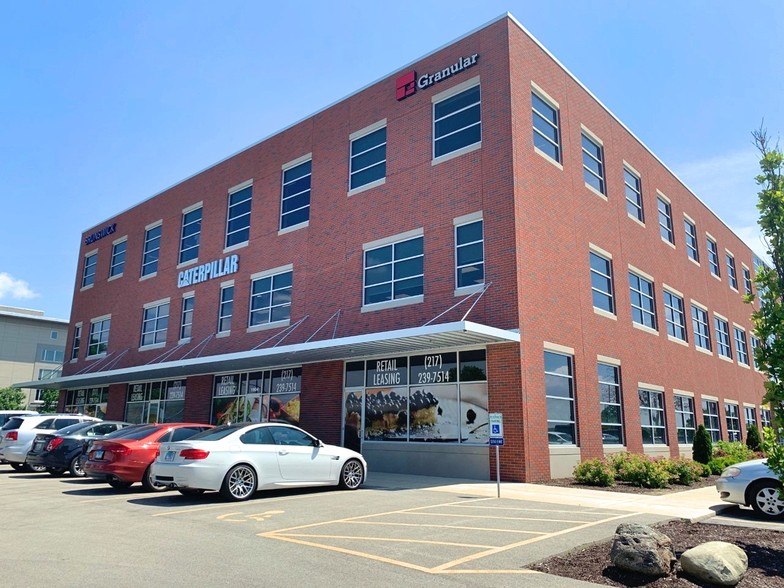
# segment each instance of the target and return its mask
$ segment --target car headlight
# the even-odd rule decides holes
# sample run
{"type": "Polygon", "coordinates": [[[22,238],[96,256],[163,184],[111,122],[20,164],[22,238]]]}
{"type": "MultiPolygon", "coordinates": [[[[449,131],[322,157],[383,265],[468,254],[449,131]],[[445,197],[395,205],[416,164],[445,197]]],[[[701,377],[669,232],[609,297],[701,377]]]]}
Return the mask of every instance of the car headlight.
{"type": "Polygon", "coordinates": [[[741,469],[735,466],[730,466],[723,471],[720,476],[722,478],[733,478],[739,476],[741,473],[741,469]]]}

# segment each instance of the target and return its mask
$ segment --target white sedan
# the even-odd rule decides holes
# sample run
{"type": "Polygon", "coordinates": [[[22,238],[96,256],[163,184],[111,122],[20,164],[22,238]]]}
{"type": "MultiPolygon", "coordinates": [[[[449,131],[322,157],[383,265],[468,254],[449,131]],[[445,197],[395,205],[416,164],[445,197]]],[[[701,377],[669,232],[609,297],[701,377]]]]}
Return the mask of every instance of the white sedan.
{"type": "Polygon", "coordinates": [[[208,491],[219,491],[224,498],[235,501],[248,500],[257,490],[276,488],[336,485],[348,489],[356,489],[363,483],[368,466],[361,454],[346,448],[325,444],[302,429],[282,423],[239,423],[212,428],[181,442],[162,443],[151,471],[155,483],[179,490],[183,495],[195,495],[208,491]]]}
{"type": "Polygon", "coordinates": [[[716,482],[716,487],[720,494],[720,498],[724,501],[741,505],[750,505],[758,515],[764,518],[775,518],[784,516],[784,502],[779,492],[782,486],[776,475],[767,465],[766,460],[758,459],[732,465],[726,468],[716,482]]]}

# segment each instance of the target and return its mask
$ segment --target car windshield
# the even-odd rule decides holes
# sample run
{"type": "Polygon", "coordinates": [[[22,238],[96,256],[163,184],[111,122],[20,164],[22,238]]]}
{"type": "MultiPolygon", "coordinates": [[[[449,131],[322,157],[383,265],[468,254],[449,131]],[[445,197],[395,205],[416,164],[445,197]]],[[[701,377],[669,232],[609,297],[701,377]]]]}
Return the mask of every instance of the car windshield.
{"type": "Polygon", "coordinates": [[[162,429],[166,425],[149,425],[136,428],[130,431],[122,430],[126,434],[120,435],[111,434],[103,438],[106,439],[116,439],[139,440],[143,439],[162,429]]]}
{"type": "Polygon", "coordinates": [[[73,434],[79,431],[93,426],[96,422],[91,421],[89,422],[82,422],[67,426],[57,431],[57,435],[62,436],[73,434]]]}
{"type": "Polygon", "coordinates": [[[1,430],[7,430],[18,429],[22,425],[23,419],[19,417],[12,417],[3,425],[1,430]]]}
{"type": "Polygon", "coordinates": [[[248,426],[248,423],[241,423],[237,424],[224,425],[209,429],[196,434],[189,438],[188,440],[200,440],[213,441],[225,438],[229,435],[248,426]]]}
{"type": "Polygon", "coordinates": [[[104,436],[103,435],[103,439],[110,439],[125,438],[129,435],[131,435],[138,431],[142,429],[151,429],[155,428],[155,425],[145,424],[135,424],[117,430],[104,436]]]}

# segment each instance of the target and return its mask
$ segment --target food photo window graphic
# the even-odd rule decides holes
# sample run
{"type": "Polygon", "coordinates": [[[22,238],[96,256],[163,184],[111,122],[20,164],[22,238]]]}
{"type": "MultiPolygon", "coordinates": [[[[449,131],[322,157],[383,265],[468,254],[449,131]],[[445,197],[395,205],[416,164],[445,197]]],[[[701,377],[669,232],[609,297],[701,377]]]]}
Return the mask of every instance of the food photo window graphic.
{"type": "Polygon", "coordinates": [[[91,389],[81,389],[68,391],[66,397],[65,412],[79,414],[79,413],[103,419],[106,415],[108,400],[108,388],[93,388],[91,389]]]}
{"type": "Polygon", "coordinates": [[[282,422],[298,425],[300,420],[301,367],[216,376],[214,384],[211,422],[216,425],[240,422],[282,422]]]}
{"type": "Polygon", "coordinates": [[[425,442],[487,444],[489,439],[486,364],[484,349],[461,352],[438,353],[407,357],[403,356],[364,361],[346,362],[346,383],[347,390],[344,394],[344,446],[357,450],[362,441],[425,442]]]}

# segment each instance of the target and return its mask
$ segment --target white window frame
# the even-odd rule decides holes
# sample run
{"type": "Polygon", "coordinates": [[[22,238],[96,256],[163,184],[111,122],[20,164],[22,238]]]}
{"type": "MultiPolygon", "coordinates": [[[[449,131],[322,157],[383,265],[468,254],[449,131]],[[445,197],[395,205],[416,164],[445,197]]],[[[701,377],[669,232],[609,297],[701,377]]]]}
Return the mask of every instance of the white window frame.
{"type": "Polygon", "coordinates": [[[739,284],[738,285],[737,270],[734,254],[728,250],[725,249],[725,262],[727,270],[728,282],[731,289],[737,292],[739,284]]]}
{"type": "Polygon", "coordinates": [[[183,293],[181,299],[179,337],[178,343],[185,343],[190,341],[192,337],[193,320],[195,315],[195,292],[191,291],[192,292],[183,293]],[[191,301],[191,308],[187,308],[188,304],[188,301],[191,301]]]}
{"type": "Polygon", "coordinates": [[[697,265],[700,265],[699,240],[697,231],[696,222],[687,215],[684,215],[684,224],[685,242],[688,258],[697,265]]]}
{"type": "Polygon", "coordinates": [[[711,275],[718,279],[721,279],[721,274],[719,254],[717,241],[711,235],[706,233],[706,243],[709,267],[711,275]]]}
{"type": "Polygon", "coordinates": [[[227,193],[227,210],[225,234],[224,239],[224,253],[246,246],[249,242],[252,213],[253,195],[253,180],[248,180],[229,189],[227,193]],[[232,216],[231,212],[232,208],[244,203],[249,201],[250,203],[248,212],[232,216]],[[249,197],[232,204],[232,196],[250,187],[249,197]],[[239,241],[229,244],[230,236],[247,230],[248,234],[248,238],[243,241],[239,241]],[[247,224],[241,228],[229,231],[230,222],[247,217],[247,224]]]}
{"type": "Polygon", "coordinates": [[[203,202],[199,202],[182,210],[181,223],[181,229],[178,258],[178,268],[187,265],[194,264],[198,262],[200,244],[201,226],[203,219],[203,202]],[[190,214],[197,211],[201,211],[198,220],[186,222],[186,217],[190,214]],[[198,223],[198,230],[193,233],[186,235],[186,229],[198,223]],[[196,244],[186,248],[185,243],[186,239],[193,238],[195,235],[196,244]],[[183,261],[183,254],[195,250],[195,256],[183,261]]]}
{"type": "Polygon", "coordinates": [[[632,312],[632,317],[633,325],[647,331],[658,334],[658,319],[656,310],[655,289],[655,282],[653,278],[630,265],[628,271],[629,277],[633,276],[638,279],[638,284],[644,282],[650,284],[650,295],[639,288],[629,283],[630,301],[632,312]],[[634,314],[635,310],[639,311],[643,322],[636,321],[634,314]],[[632,296],[636,293],[640,299],[640,304],[636,305],[632,296]],[[646,308],[643,304],[645,300],[649,301],[650,307],[646,308]],[[651,325],[645,323],[646,316],[650,319],[651,325]]]}
{"type": "MultiPolygon", "coordinates": [[[[424,302],[424,296],[425,277],[424,270],[424,231],[422,227],[392,237],[386,238],[363,244],[363,249],[362,312],[366,312],[424,302]],[[421,294],[394,299],[394,264],[403,260],[392,259],[393,270],[392,285],[392,296],[391,300],[370,303],[366,303],[366,290],[369,286],[366,281],[366,274],[368,270],[367,263],[367,254],[371,251],[392,245],[394,254],[394,245],[421,237],[423,241],[422,254],[415,256],[422,258],[422,268],[423,272],[421,275],[423,282],[421,294]]],[[[406,276],[407,280],[418,276],[406,276]]],[[[379,267],[386,264],[379,264],[371,267],[379,267]]]]}
{"type": "Polygon", "coordinates": [[[682,391],[673,390],[676,425],[676,436],[680,445],[692,445],[696,432],[696,419],[695,406],[693,394],[686,393],[682,391]],[[688,422],[688,415],[690,415],[692,426],[687,426],[688,422]],[[684,401],[688,401],[687,406],[684,410],[684,401]],[[682,441],[681,432],[684,436],[682,441]]]}
{"type": "Polygon", "coordinates": [[[703,423],[706,429],[710,433],[713,442],[721,441],[722,437],[720,425],[719,404],[718,398],[703,396],[701,401],[703,416],[703,423]]]}
{"type": "Polygon", "coordinates": [[[593,133],[581,124],[581,144],[583,175],[584,183],[587,188],[601,197],[606,200],[607,199],[606,172],[603,142],[593,133]],[[582,140],[588,141],[598,152],[598,157],[593,153],[587,150],[582,140]],[[591,167],[586,164],[586,160],[594,162],[598,164],[599,172],[594,171],[591,167]],[[589,183],[588,178],[593,178],[598,181],[599,188],[589,183]]]}
{"type": "Polygon", "coordinates": [[[732,335],[730,331],[730,325],[728,319],[727,319],[721,315],[714,313],[714,331],[717,356],[720,358],[732,361],[733,357],[732,350],[732,335]],[[720,326],[724,328],[724,330],[720,330],[720,326]]]}
{"type": "Polygon", "coordinates": [[[662,241],[670,245],[675,245],[673,220],[672,205],[669,198],[657,190],[657,208],[658,222],[660,230],[660,236],[662,241]],[[663,204],[664,210],[661,209],[663,204]]]}
{"type": "Polygon", "coordinates": [[[431,98],[432,108],[432,113],[431,117],[432,125],[431,131],[432,155],[431,165],[436,165],[440,163],[481,148],[482,142],[482,122],[481,105],[482,103],[480,77],[476,76],[443,92],[436,94],[431,98]],[[479,121],[451,132],[441,137],[436,137],[436,123],[476,105],[479,104],[479,121]],[[481,134],[479,140],[475,142],[437,156],[436,153],[436,141],[478,125],[481,134]],[[459,111],[453,112],[436,120],[436,107],[441,103],[459,94],[473,89],[475,87],[479,87],[479,101],[463,108],[459,111]]]}
{"type": "Polygon", "coordinates": [[[459,217],[453,220],[454,232],[454,252],[455,274],[455,295],[458,295],[481,289],[485,282],[484,220],[481,212],[459,217]],[[463,243],[458,243],[458,235],[461,228],[476,223],[481,223],[481,239],[463,243]],[[460,286],[459,279],[461,269],[470,267],[481,267],[482,280],[479,282],[460,286]],[[477,244],[481,245],[481,260],[463,264],[459,264],[459,253],[462,248],[466,248],[477,244]]]}
{"type": "Polygon", "coordinates": [[[532,82],[531,95],[533,138],[534,150],[536,152],[562,169],[562,154],[560,120],[560,108],[557,102],[553,99],[544,91],[532,82]],[[548,136],[537,129],[536,122],[537,119],[542,121],[555,130],[556,139],[555,142],[548,136]],[[533,99],[535,95],[544,105],[552,110],[555,118],[555,123],[537,109],[533,99]],[[536,144],[536,138],[537,136],[542,138],[547,143],[554,147],[556,157],[552,157],[550,153],[539,148],[536,144]]]}
{"type": "Polygon", "coordinates": [[[737,362],[742,366],[751,367],[751,363],[749,357],[749,345],[745,329],[736,323],[733,323],[733,336],[737,362]]]}
{"type": "Polygon", "coordinates": [[[725,419],[728,436],[728,441],[742,441],[739,405],[737,403],[725,401],[724,405],[725,419]]]}
{"type": "Polygon", "coordinates": [[[164,347],[166,343],[166,339],[170,314],[170,298],[165,298],[160,300],[148,303],[143,305],[141,333],[139,348],[141,350],[164,347]],[[145,343],[145,337],[153,337],[151,342],[145,343]],[[160,327],[163,322],[164,326],[160,327]]]}
{"type": "Polygon", "coordinates": [[[296,159],[286,163],[281,166],[281,190],[279,224],[279,235],[292,231],[309,226],[311,201],[312,197],[312,184],[313,158],[311,152],[296,159]],[[289,210],[284,213],[284,203],[289,200],[306,193],[308,194],[308,202],[306,206],[302,206],[294,210],[289,210]],[[301,191],[294,194],[285,195],[285,191],[287,186],[306,177],[309,178],[307,189],[301,191]],[[302,210],[307,210],[307,218],[302,221],[284,226],[284,218],[302,210]],[[286,174],[310,162],[310,171],[287,181],[286,174]]]}
{"type": "Polygon", "coordinates": [[[73,362],[78,361],[81,347],[81,343],[83,326],[83,322],[79,322],[74,325],[73,337],[72,340],[70,361],[73,362]]]}
{"type": "Polygon", "coordinates": [[[636,222],[644,226],[645,224],[645,215],[642,191],[642,186],[641,175],[630,165],[624,161],[623,166],[624,190],[625,195],[627,216],[636,222]],[[628,180],[629,175],[634,181],[635,185],[630,184],[628,180]],[[631,193],[633,200],[629,198],[631,193]]]}
{"type": "Polygon", "coordinates": [[[610,316],[616,319],[616,302],[614,292],[613,260],[611,254],[589,243],[589,270],[591,278],[592,305],[595,313],[604,316],[610,316]],[[606,274],[594,268],[592,262],[592,256],[595,256],[607,262],[609,269],[609,274],[606,274]],[[609,299],[611,310],[607,310],[596,306],[593,300],[594,292],[607,299],[609,299]],[[596,288],[593,283],[593,276],[595,275],[609,283],[609,292],[596,288]]]}
{"type": "Polygon", "coordinates": [[[290,324],[291,310],[291,298],[293,295],[293,263],[280,267],[268,270],[251,275],[250,280],[249,302],[248,307],[248,332],[251,332],[290,324]],[[253,293],[254,283],[268,278],[270,281],[270,289],[256,294],[253,293]],[[275,288],[275,278],[285,274],[291,274],[291,284],[282,288],[275,288]],[[281,304],[274,304],[274,296],[275,292],[282,292],[286,290],[290,292],[288,302],[281,304]],[[288,308],[288,316],[284,319],[272,320],[272,310],[275,308],[288,308]],[[269,293],[269,304],[256,309],[253,309],[254,299],[262,296],[269,293]],[[268,310],[268,320],[255,323],[252,322],[254,312],[264,311],[262,310],[268,310]]]}
{"type": "Polygon", "coordinates": [[[221,284],[218,305],[218,313],[217,332],[216,337],[224,337],[229,335],[231,331],[231,325],[233,316],[234,294],[234,279],[221,284]],[[231,288],[231,299],[224,299],[224,293],[231,288]],[[225,321],[228,321],[228,328],[222,328],[225,321]]]}
{"type": "Polygon", "coordinates": [[[665,309],[665,320],[667,327],[668,339],[681,343],[687,343],[688,339],[685,315],[685,304],[683,294],[665,285],[663,288],[663,301],[665,309]],[[668,303],[668,297],[676,299],[680,302],[680,309],[676,308],[668,303]]]}
{"type": "Polygon", "coordinates": [[[643,445],[668,445],[667,432],[667,424],[663,388],[656,386],[641,384],[638,387],[639,406],[640,410],[641,432],[643,436],[643,445]],[[646,443],[644,437],[644,433],[646,429],[650,429],[650,443],[646,443]],[[660,401],[660,407],[653,406],[652,400],[654,396],[660,401]],[[654,415],[661,417],[661,424],[654,424],[655,419],[654,415]],[[646,424],[644,416],[647,413],[649,417],[650,424],[646,424]],[[644,404],[644,400],[643,396],[646,396],[648,405],[644,404]]]}
{"type": "Polygon", "coordinates": [[[124,270],[127,254],[127,235],[116,240],[112,243],[112,247],[109,272],[108,281],[120,278],[124,275],[124,270]],[[125,245],[123,251],[119,252],[117,250],[121,245],[125,245]],[[120,270],[114,273],[116,268],[120,270]],[[118,260],[119,256],[123,259],[118,260]]]}
{"type": "Polygon", "coordinates": [[[709,314],[707,308],[691,299],[691,309],[690,313],[692,321],[692,329],[694,338],[695,348],[700,351],[713,355],[713,346],[711,332],[711,327],[709,314]],[[707,346],[702,345],[703,342],[707,342],[707,346]]]}
{"type": "Polygon", "coordinates": [[[83,261],[81,288],[80,292],[92,288],[95,282],[97,272],[98,248],[84,254],[83,261]]]}
{"type": "Polygon", "coordinates": [[[158,266],[160,262],[160,248],[162,237],[162,220],[159,220],[146,226],[145,229],[140,274],[140,280],[148,279],[157,276],[158,266]],[[150,233],[156,229],[160,229],[159,235],[150,238],[150,233]],[[146,257],[151,254],[155,253],[155,259],[151,261],[145,261],[146,257]],[[148,267],[155,267],[148,272],[148,267]],[[157,245],[152,243],[157,240],[157,245]]]}
{"type": "Polygon", "coordinates": [[[385,184],[387,173],[386,167],[387,159],[387,147],[388,141],[387,118],[383,119],[349,135],[349,164],[348,195],[357,194],[366,190],[385,184]],[[353,153],[355,143],[360,140],[368,136],[381,130],[385,129],[384,141],[360,153],[353,153]],[[383,145],[383,159],[361,169],[354,169],[355,158],[378,148],[383,145]],[[352,186],[352,178],[357,174],[368,169],[384,164],[384,171],[383,176],[356,186],[352,186]]]}
{"type": "Polygon", "coordinates": [[[88,341],[87,355],[87,359],[97,358],[106,356],[108,351],[108,347],[111,325],[111,314],[91,319],[90,324],[90,329],[88,341]],[[98,339],[97,343],[93,343],[93,337],[98,334],[98,339]],[[91,353],[94,346],[98,347],[97,353],[91,353]],[[95,329],[96,325],[100,325],[98,330],[95,329]]]}

